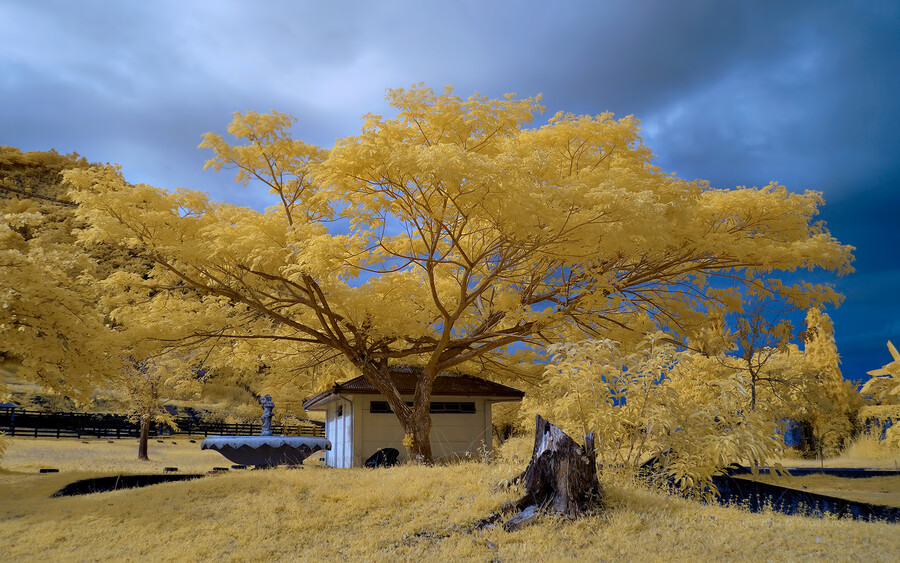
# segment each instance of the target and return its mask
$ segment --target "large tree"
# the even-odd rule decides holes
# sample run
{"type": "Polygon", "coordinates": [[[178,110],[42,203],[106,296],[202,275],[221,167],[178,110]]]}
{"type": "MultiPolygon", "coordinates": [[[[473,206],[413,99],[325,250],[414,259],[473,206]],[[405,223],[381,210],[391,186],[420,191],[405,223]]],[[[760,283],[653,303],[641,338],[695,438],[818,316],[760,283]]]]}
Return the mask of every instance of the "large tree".
{"type": "Polygon", "coordinates": [[[448,370],[488,371],[516,349],[591,335],[621,339],[659,327],[690,335],[714,309],[739,306],[736,296],[748,288],[776,296],[788,293],[795,302],[812,305],[836,299],[831,288],[780,283],[771,271],[822,268],[842,273],[850,270],[851,248],[840,245],[814,217],[823,198],[813,191],[797,195],[774,183],[762,188],[716,189],[667,174],[652,163],[651,151],[641,141],[637,119],[556,114],[541,128],[530,124],[543,109],[537,99],[461,97],[416,87],[388,92],[396,116],[366,115],[361,134],[339,140],[328,150],[291,138],[292,117],[280,114],[237,113],[228,130],[237,143],[208,132],[201,146],[215,151],[208,167],[237,169],[237,181],[265,187],[279,204],[263,213],[207,200],[204,194],[128,185],[115,167],[71,173],[83,217],[94,225],[93,240],[126,244],[158,264],[149,281],[122,274],[114,280],[134,296],[126,305],[133,315],[166,315],[173,328],[172,338],[194,345],[227,342],[232,348],[269,364],[292,353],[296,374],[313,364],[342,361],[355,367],[387,399],[406,432],[413,459],[431,460],[429,405],[434,378],[448,370]],[[392,364],[414,365],[421,369],[413,403],[408,407],[389,376],[392,364]]]}

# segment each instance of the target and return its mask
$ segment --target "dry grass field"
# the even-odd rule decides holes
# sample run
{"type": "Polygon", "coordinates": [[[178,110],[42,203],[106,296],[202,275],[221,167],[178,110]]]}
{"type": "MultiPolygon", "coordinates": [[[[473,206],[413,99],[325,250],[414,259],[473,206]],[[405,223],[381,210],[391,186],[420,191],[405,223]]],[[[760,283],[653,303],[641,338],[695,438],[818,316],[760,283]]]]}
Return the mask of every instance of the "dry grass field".
{"type": "Polygon", "coordinates": [[[843,498],[867,503],[900,507],[900,476],[860,478],[842,478],[825,475],[812,475],[791,477],[772,475],[760,475],[755,477],[747,476],[748,478],[785,487],[804,490],[815,493],[843,498]]]}
{"type": "Polygon", "coordinates": [[[211,475],[198,480],[75,497],[49,498],[54,491],[77,479],[121,473],[158,472],[165,466],[177,466],[180,473],[202,472],[231,463],[185,439],[151,444],[151,462],[136,461],[136,441],[90,441],[14,438],[0,464],[0,561],[262,561],[303,560],[389,561],[400,560],[445,561],[548,561],[569,560],[592,561],[756,561],[833,560],[896,561],[900,556],[899,525],[748,512],[741,509],[700,504],[630,487],[607,485],[607,508],[597,515],[572,521],[550,518],[511,534],[495,528],[472,532],[470,525],[521,493],[497,488],[496,483],[522,470],[524,465],[503,460],[492,463],[470,462],[430,468],[408,466],[375,470],[333,470],[314,462],[301,469],[243,470],[211,475]],[[58,467],[59,473],[39,474],[40,467],[58,467]]]}

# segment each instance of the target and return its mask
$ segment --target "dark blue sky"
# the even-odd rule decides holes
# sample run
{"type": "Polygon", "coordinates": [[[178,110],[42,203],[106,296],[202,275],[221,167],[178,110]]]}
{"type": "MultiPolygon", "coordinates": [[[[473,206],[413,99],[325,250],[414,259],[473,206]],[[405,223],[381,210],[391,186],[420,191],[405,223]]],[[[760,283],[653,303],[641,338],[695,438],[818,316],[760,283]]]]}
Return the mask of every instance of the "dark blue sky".
{"type": "Polygon", "coordinates": [[[822,190],[828,203],[821,214],[838,240],[856,247],[856,273],[836,282],[848,299],[833,315],[846,377],[857,378],[889,361],[885,340],[900,341],[900,132],[900,3],[892,0],[794,2],[746,1],[441,2],[391,1],[366,2],[92,1],[0,0],[0,143],[30,150],[77,151],[92,161],[120,163],[128,181],[206,190],[215,198],[261,208],[268,204],[264,195],[232,184],[229,174],[201,170],[209,154],[195,148],[206,131],[224,132],[234,110],[283,111],[297,116],[296,137],[326,146],[359,130],[364,112],[386,112],[385,89],[423,82],[436,89],[452,84],[460,95],[542,94],[549,116],[558,110],[594,114],[608,110],[642,119],[645,139],[662,167],[687,179],[702,178],[719,188],[779,181],[795,191],[822,190]]]}

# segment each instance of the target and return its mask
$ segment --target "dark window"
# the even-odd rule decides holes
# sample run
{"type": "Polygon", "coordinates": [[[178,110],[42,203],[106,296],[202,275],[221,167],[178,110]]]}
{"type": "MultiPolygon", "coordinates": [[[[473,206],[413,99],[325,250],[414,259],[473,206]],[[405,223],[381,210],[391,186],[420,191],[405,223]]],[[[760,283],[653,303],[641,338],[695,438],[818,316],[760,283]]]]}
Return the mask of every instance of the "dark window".
{"type": "Polygon", "coordinates": [[[338,405],[337,409],[336,410],[336,417],[342,417],[343,413],[343,410],[342,405],[338,405]]]}
{"type": "MultiPolygon", "coordinates": [[[[435,401],[430,404],[430,413],[435,414],[448,414],[453,413],[472,414],[476,412],[475,406],[475,402],[445,402],[435,401]]],[[[386,401],[371,401],[370,406],[370,412],[376,414],[388,414],[393,412],[389,405],[386,401]]],[[[412,406],[412,402],[407,402],[407,405],[412,406]]]]}
{"type": "Polygon", "coordinates": [[[383,414],[391,413],[393,412],[386,401],[372,401],[370,404],[370,413],[383,414]]]}
{"type": "Polygon", "coordinates": [[[430,413],[434,414],[437,413],[454,413],[471,414],[476,412],[474,402],[432,402],[430,406],[430,413]]]}

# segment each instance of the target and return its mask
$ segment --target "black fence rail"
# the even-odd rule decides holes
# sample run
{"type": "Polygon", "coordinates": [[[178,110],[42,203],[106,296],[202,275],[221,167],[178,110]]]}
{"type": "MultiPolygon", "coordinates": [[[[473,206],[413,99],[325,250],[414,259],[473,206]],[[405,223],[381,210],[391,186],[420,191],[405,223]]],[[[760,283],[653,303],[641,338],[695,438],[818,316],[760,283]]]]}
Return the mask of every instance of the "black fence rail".
{"type": "MultiPolygon", "coordinates": [[[[139,423],[131,420],[127,415],[60,412],[46,412],[8,407],[0,407],[0,431],[10,436],[69,438],[95,437],[120,438],[138,437],[140,430],[139,423]]],[[[258,435],[261,431],[261,423],[237,424],[204,421],[189,417],[176,417],[175,427],[164,424],[151,425],[150,436],[181,435],[196,436],[223,435],[258,435]]],[[[324,437],[324,423],[310,421],[296,425],[284,425],[272,424],[271,430],[274,435],[292,435],[324,437]]]]}

